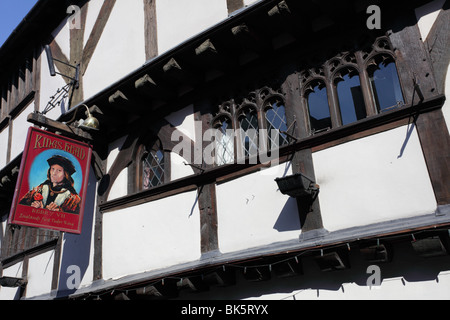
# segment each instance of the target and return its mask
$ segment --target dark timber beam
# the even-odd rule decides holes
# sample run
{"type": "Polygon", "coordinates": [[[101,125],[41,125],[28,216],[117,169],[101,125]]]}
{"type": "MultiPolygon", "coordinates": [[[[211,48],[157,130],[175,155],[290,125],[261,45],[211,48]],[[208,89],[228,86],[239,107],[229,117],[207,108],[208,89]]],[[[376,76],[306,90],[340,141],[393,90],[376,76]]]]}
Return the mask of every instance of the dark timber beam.
{"type": "Polygon", "coordinates": [[[201,233],[201,250],[202,254],[216,250],[218,250],[218,235],[217,227],[218,223],[217,218],[216,192],[215,183],[207,184],[200,187],[198,191],[198,201],[200,213],[201,233]]]}
{"type": "Polygon", "coordinates": [[[48,118],[41,114],[37,113],[32,113],[28,115],[27,121],[41,127],[44,127],[54,132],[60,132],[64,135],[74,138],[80,139],[82,140],[93,141],[92,135],[78,128],[73,127],[65,124],[48,118]]]}

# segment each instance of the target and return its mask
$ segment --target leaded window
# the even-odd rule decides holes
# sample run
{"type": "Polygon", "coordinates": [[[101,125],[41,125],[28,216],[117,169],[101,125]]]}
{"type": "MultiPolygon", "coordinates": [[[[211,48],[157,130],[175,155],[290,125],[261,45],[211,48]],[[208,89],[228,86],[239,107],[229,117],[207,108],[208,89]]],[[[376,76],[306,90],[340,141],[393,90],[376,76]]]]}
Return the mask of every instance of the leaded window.
{"type": "Polygon", "coordinates": [[[269,149],[279,148],[281,146],[289,144],[288,137],[286,134],[287,130],[287,123],[286,118],[285,109],[284,105],[276,101],[271,103],[270,107],[267,109],[265,114],[267,123],[269,149]]]}
{"type": "Polygon", "coordinates": [[[311,130],[314,133],[327,130],[331,128],[332,126],[326,86],[321,80],[311,85],[310,90],[307,96],[307,103],[308,107],[311,130]]]}
{"type": "Polygon", "coordinates": [[[159,141],[154,144],[150,150],[147,150],[146,154],[144,155],[142,168],[142,189],[148,189],[158,186],[164,183],[165,168],[164,161],[164,152],[161,145],[159,141]]]}
{"type": "Polygon", "coordinates": [[[350,68],[345,70],[336,78],[337,86],[337,92],[339,100],[340,113],[342,122],[342,126],[362,119],[366,117],[366,112],[363,94],[361,88],[359,77],[355,69],[350,68]]]}
{"type": "Polygon", "coordinates": [[[232,128],[232,124],[231,120],[227,117],[223,117],[216,122],[215,129],[217,129],[216,144],[215,152],[216,160],[216,165],[222,165],[234,162],[234,136],[232,128]]]}
{"type": "Polygon", "coordinates": [[[395,61],[390,56],[384,55],[380,55],[373,60],[373,64],[368,69],[371,85],[373,95],[378,112],[381,112],[390,109],[394,107],[403,105],[404,101],[396,68],[395,61]]]}
{"type": "Polygon", "coordinates": [[[258,151],[258,132],[259,128],[258,123],[258,118],[256,110],[248,108],[242,112],[239,120],[240,124],[241,134],[241,139],[244,157],[256,156],[258,151]]]}
{"type": "Polygon", "coordinates": [[[371,46],[365,45],[360,47],[360,50],[339,53],[330,59],[326,60],[321,64],[307,66],[299,73],[300,87],[300,92],[309,113],[309,122],[311,134],[353,123],[378,114],[384,111],[403,106],[405,102],[399,76],[397,72],[394,49],[387,37],[383,36],[374,40],[371,46]]]}

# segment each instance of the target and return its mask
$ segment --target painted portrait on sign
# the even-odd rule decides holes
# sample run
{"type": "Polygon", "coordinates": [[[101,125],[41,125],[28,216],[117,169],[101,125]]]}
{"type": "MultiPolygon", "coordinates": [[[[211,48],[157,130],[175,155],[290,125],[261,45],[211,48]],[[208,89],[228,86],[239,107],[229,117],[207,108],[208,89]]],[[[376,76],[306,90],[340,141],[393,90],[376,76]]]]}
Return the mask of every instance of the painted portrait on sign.
{"type": "Polygon", "coordinates": [[[79,194],[79,175],[75,175],[82,170],[76,158],[60,150],[49,150],[39,155],[35,160],[31,168],[28,180],[32,189],[20,200],[19,204],[26,205],[39,209],[47,209],[53,211],[64,212],[74,214],[79,214],[82,200],[79,194]],[[77,185],[74,183],[77,178],[77,185]]]}
{"type": "Polygon", "coordinates": [[[13,224],[63,231],[77,234],[81,234],[82,221],[84,212],[85,200],[88,183],[92,150],[88,144],[36,128],[30,128],[24,150],[9,221],[13,224]]]}

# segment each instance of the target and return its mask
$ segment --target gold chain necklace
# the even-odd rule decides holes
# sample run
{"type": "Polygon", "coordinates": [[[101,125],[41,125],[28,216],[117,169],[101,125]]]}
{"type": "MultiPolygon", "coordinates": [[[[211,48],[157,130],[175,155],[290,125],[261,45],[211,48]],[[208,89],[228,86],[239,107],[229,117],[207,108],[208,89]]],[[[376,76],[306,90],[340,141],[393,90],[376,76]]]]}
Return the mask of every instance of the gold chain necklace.
{"type": "Polygon", "coordinates": [[[50,196],[52,196],[52,197],[56,194],[60,194],[66,192],[67,190],[58,191],[54,191],[50,185],[49,184],[49,188],[51,192],[50,191],[50,196]]]}

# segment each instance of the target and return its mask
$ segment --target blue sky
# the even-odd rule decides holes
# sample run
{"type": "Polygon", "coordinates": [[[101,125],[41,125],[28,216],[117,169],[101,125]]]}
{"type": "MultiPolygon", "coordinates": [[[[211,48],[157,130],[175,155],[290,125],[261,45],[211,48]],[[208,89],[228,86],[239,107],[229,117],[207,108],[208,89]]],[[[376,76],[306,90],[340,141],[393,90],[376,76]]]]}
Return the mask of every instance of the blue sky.
{"type": "Polygon", "coordinates": [[[27,14],[37,2],[39,0],[0,0],[0,47],[4,43],[12,32],[20,23],[27,14]]]}

